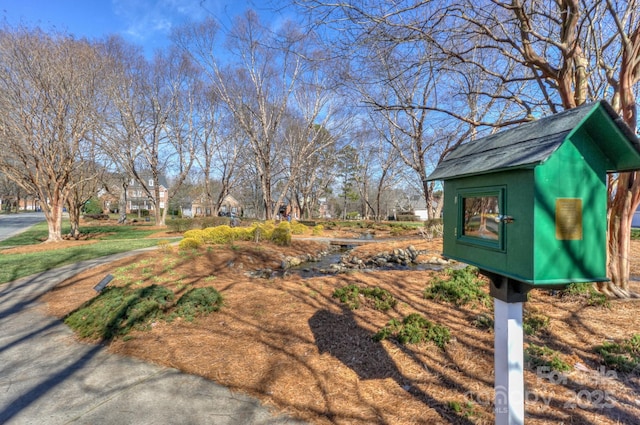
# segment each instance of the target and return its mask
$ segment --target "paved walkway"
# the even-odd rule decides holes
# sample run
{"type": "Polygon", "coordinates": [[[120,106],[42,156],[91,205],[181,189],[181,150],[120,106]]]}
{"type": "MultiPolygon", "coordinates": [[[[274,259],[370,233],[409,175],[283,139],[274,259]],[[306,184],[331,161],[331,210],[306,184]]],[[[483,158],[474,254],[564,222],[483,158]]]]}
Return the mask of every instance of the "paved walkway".
{"type": "Polygon", "coordinates": [[[227,389],[203,378],[182,373],[176,370],[109,353],[102,346],[79,343],[68,328],[60,321],[45,315],[37,299],[63,280],[85,269],[133,254],[125,253],[102,259],[91,260],[42,273],[0,286],[0,424],[175,424],[258,425],[304,424],[299,421],[282,416],[274,416],[255,399],[231,392],[227,389]]]}

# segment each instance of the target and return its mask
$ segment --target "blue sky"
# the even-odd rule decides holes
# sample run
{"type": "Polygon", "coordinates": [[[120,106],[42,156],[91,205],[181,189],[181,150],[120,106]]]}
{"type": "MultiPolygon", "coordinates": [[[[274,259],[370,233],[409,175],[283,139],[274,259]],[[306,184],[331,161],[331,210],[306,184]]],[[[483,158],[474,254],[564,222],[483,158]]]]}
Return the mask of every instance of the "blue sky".
{"type": "Polygon", "coordinates": [[[249,8],[265,13],[267,2],[259,0],[0,0],[0,19],[14,25],[21,23],[30,26],[38,26],[45,30],[53,28],[67,32],[78,37],[101,38],[109,34],[119,34],[130,42],[143,46],[147,55],[151,55],[155,49],[168,45],[168,36],[172,28],[190,20],[197,21],[212,15],[224,26],[228,26],[234,17],[249,8]]]}

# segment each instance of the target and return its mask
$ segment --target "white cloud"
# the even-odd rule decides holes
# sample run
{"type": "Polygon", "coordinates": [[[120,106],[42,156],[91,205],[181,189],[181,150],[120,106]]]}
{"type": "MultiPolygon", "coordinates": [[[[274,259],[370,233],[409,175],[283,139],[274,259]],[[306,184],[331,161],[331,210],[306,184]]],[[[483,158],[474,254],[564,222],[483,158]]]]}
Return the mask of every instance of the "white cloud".
{"type": "Polygon", "coordinates": [[[201,20],[207,13],[205,8],[208,2],[204,0],[112,0],[112,7],[115,15],[122,20],[125,27],[124,33],[140,43],[158,36],[166,36],[174,26],[190,20],[201,20]]]}

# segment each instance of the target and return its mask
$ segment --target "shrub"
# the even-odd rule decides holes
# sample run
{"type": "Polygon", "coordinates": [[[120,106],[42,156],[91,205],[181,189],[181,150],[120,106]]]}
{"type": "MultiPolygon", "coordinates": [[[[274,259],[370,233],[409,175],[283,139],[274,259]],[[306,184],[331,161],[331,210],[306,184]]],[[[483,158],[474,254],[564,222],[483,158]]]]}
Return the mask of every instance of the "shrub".
{"type": "Polygon", "coordinates": [[[397,214],[397,221],[410,221],[410,222],[414,221],[418,221],[420,220],[419,216],[417,216],[413,214],[406,213],[404,214],[397,214]]]}
{"type": "Polygon", "coordinates": [[[200,247],[202,243],[200,240],[194,238],[188,237],[186,238],[185,238],[180,241],[178,246],[180,250],[183,250],[196,249],[200,247]]]}
{"type": "Polygon", "coordinates": [[[444,227],[441,219],[431,219],[424,222],[424,229],[422,232],[423,236],[428,240],[432,240],[434,238],[439,238],[443,236],[444,227]]]}
{"type": "Polygon", "coordinates": [[[442,300],[453,303],[457,305],[464,305],[477,302],[483,305],[488,305],[490,302],[490,295],[483,289],[484,283],[479,277],[477,268],[468,266],[463,269],[454,270],[452,269],[447,270],[448,279],[444,279],[436,278],[425,290],[423,294],[426,299],[442,300]]]}
{"type": "Polygon", "coordinates": [[[191,322],[195,317],[217,311],[223,306],[223,297],[214,287],[205,287],[203,288],[195,288],[188,291],[180,298],[176,304],[175,314],[180,317],[182,317],[191,322]]]}
{"type": "Polygon", "coordinates": [[[290,224],[287,222],[282,222],[272,231],[270,239],[274,244],[281,246],[291,246],[291,233],[290,224]]]}
{"type": "Polygon", "coordinates": [[[549,317],[542,315],[544,314],[530,313],[526,312],[523,321],[523,330],[524,334],[529,335],[533,335],[544,329],[548,327],[550,321],[549,317]]]}
{"type": "Polygon", "coordinates": [[[430,341],[443,350],[445,346],[450,340],[450,331],[444,326],[435,324],[417,313],[413,313],[404,318],[402,322],[392,319],[387,325],[374,335],[374,339],[378,341],[392,337],[402,344],[423,342],[430,341]]]}
{"type": "Polygon", "coordinates": [[[197,226],[203,229],[214,227],[222,225],[229,225],[230,221],[230,218],[226,217],[210,216],[212,217],[200,217],[193,219],[194,223],[194,227],[197,226]]]}
{"type": "Polygon", "coordinates": [[[233,241],[234,231],[230,226],[226,225],[216,226],[217,227],[208,228],[203,230],[204,236],[204,242],[211,244],[225,244],[233,241]]]}
{"type": "Polygon", "coordinates": [[[198,229],[195,229],[191,230],[187,230],[183,235],[184,239],[189,238],[197,240],[201,243],[205,242],[204,241],[204,233],[202,230],[198,229]]]}
{"type": "Polygon", "coordinates": [[[98,213],[95,213],[91,214],[86,214],[83,216],[85,219],[102,220],[109,220],[109,218],[110,218],[108,214],[98,213]]]}
{"type": "Polygon", "coordinates": [[[333,298],[337,298],[343,303],[347,305],[349,309],[356,309],[360,307],[360,303],[359,299],[360,289],[356,284],[352,284],[336,289],[333,294],[332,293],[333,298]]]}
{"type": "Polygon", "coordinates": [[[530,368],[535,369],[541,366],[550,368],[552,370],[560,372],[568,372],[573,368],[566,362],[559,357],[557,352],[545,346],[539,346],[534,344],[530,344],[524,351],[524,359],[530,368]]]}
{"type": "Polygon", "coordinates": [[[360,306],[360,296],[368,299],[372,301],[374,305],[374,309],[381,311],[386,311],[392,308],[398,303],[390,292],[384,289],[377,287],[369,288],[365,287],[361,288],[354,284],[350,284],[341,288],[336,289],[333,294],[333,298],[338,298],[342,302],[346,304],[351,309],[358,309],[360,306]]]}
{"type": "Polygon", "coordinates": [[[237,241],[237,240],[244,241],[249,241],[253,239],[254,235],[254,229],[249,227],[234,227],[231,232],[232,240],[237,241]]]}
{"type": "MultiPolygon", "coordinates": [[[[89,216],[97,215],[103,217],[103,212],[102,203],[97,197],[92,197],[83,205],[82,209],[83,213],[89,216]]],[[[103,219],[99,218],[97,219],[103,219]]],[[[108,220],[108,215],[107,218],[108,220]]]]}
{"type": "Polygon", "coordinates": [[[188,230],[192,228],[193,224],[193,220],[184,218],[178,218],[172,219],[167,221],[167,227],[173,232],[183,232],[188,230]]]}
{"type": "Polygon", "coordinates": [[[168,240],[159,240],[157,244],[159,250],[160,250],[164,252],[170,252],[172,249],[171,242],[168,240]]]}
{"type": "Polygon", "coordinates": [[[627,373],[628,372],[637,371],[640,364],[640,334],[634,334],[633,336],[619,343],[607,342],[596,348],[596,352],[601,355],[605,364],[610,367],[619,371],[627,373]]]}
{"type": "Polygon", "coordinates": [[[271,236],[270,232],[262,225],[258,224],[253,228],[252,233],[252,237],[253,241],[257,243],[261,241],[262,240],[269,240],[271,236]]]}
{"type": "Polygon", "coordinates": [[[324,226],[322,225],[315,225],[312,230],[312,234],[315,236],[321,235],[324,229],[324,226]]]}
{"type": "Polygon", "coordinates": [[[110,339],[114,337],[126,335],[132,329],[141,329],[146,327],[151,320],[162,317],[174,297],[174,292],[162,286],[153,285],[135,290],[123,287],[110,287],[104,290],[95,298],[86,303],[80,308],[65,318],[65,323],[73,329],[83,338],[104,339],[110,339]]]}
{"type": "Polygon", "coordinates": [[[298,222],[291,224],[291,233],[295,235],[301,235],[306,233],[308,229],[304,224],[298,222]]]}

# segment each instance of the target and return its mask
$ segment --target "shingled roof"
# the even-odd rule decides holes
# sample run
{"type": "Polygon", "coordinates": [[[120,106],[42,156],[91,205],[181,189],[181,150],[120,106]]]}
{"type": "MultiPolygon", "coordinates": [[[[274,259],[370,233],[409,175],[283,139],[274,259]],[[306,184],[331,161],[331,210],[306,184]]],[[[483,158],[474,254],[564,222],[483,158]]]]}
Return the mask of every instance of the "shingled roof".
{"type": "MultiPolygon", "coordinates": [[[[573,130],[587,122],[596,110],[602,110],[621,134],[622,138],[627,140],[627,144],[636,155],[640,155],[640,142],[634,133],[606,101],[586,104],[482,138],[461,145],[448,154],[428,178],[428,180],[445,180],[450,178],[494,172],[517,168],[531,168],[547,159],[563,143],[573,130]]],[[[630,170],[636,167],[623,161],[617,161],[615,157],[621,154],[621,147],[607,146],[609,140],[600,140],[596,136],[594,140],[601,143],[600,147],[616,166],[609,172],[630,170]]],[[[595,133],[602,130],[594,129],[595,133]]]]}

